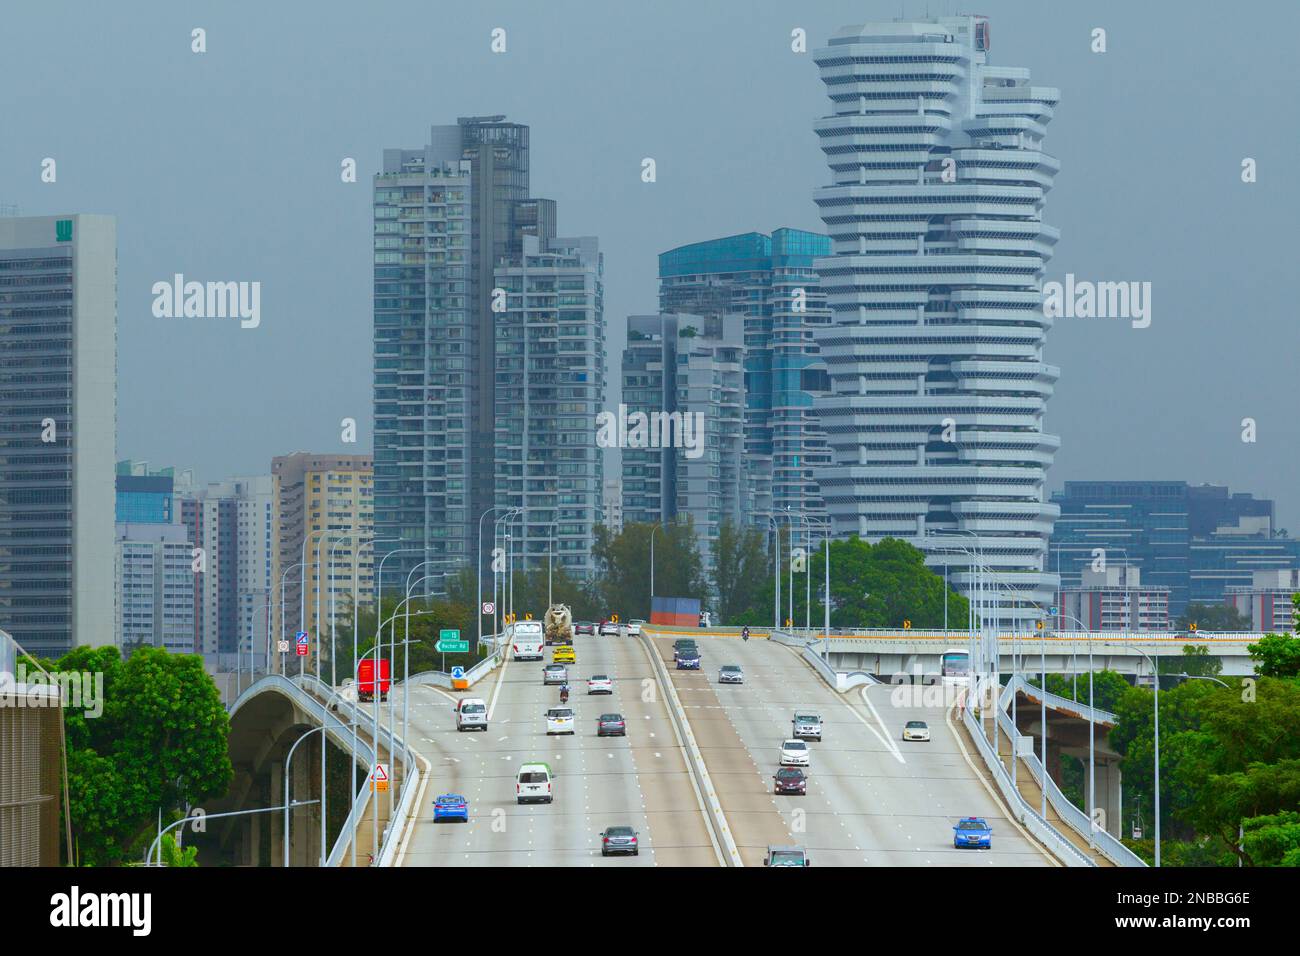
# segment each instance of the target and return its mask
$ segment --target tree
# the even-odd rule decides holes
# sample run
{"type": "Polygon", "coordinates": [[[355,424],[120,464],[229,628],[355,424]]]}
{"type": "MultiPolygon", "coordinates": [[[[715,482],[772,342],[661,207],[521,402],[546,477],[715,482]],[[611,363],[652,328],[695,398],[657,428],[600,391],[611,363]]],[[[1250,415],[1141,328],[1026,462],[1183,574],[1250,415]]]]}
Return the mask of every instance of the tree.
{"type": "MultiPolygon", "coordinates": [[[[333,641],[333,669],[340,680],[356,674],[356,660],[374,659],[375,634],[383,621],[382,643],[387,646],[378,654],[389,660],[393,680],[404,680],[407,664],[411,674],[457,666],[470,667],[485,655],[485,649],[476,649],[477,629],[472,605],[455,600],[415,597],[404,603],[402,598],[392,595],[381,598],[378,614],[373,606],[361,608],[358,613],[357,656],[353,657],[353,613],[350,605],[336,617],[337,635],[333,641]],[[435,649],[442,629],[459,629],[462,639],[469,638],[469,652],[444,654],[435,649]]],[[[331,672],[330,642],[326,640],[322,674],[331,672]]],[[[455,589],[449,585],[449,593],[455,589]]]]}
{"type": "Polygon", "coordinates": [[[617,613],[625,619],[650,616],[650,537],[654,536],[654,583],[656,596],[697,598],[704,607],[708,602],[708,586],[704,576],[693,523],[688,517],[686,521],[662,525],[629,521],[618,535],[598,524],[593,554],[602,570],[596,590],[604,610],[600,616],[617,613]]]}
{"type": "Polygon", "coordinates": [[[1300,865],[1300,812],[1288,811],[1281,813],[1252,817],[1242,821],[1242,851],[1244,856],[1252,865],[1296,867],[1300,865]]]}
{"type": "Polygon", "coordinates": [[[1256,672],[1263,677],[1294,678],[1300,675],[1300,637],[1284,634],[1267,634],[1260,641],[1247,646],[1248,653],[1256,665],[1256,672]]]}
{"type": "MultiPolygon", "coordinates": [[[[721,523],[717,540],[713,547],[714,561],[714,589],[718,598],[718,623],[756,623],[740,619],[748,612],[758,610],[766,583],[770,581],[772,570],[771,561],[763,547],[763,533],[755,527],[738,527],[729,519],[721,523]]],[[[768,599],[766,620],[770,620],[770,598],[768,599]]]]}
{"type": "Polygon", "coordinates": [[[1221,631],[1251,631],[1253,621],[1228,604],[1207,604],[1191,603],[1177,620],[1175,630],[1188,631],[1194,622],[1199,630],[1216,632],[1221,631]]]}
{"type": "MultiPolygon", "coordinates": [[[[1094,708],[1104,711],[1112,711],[1131,686],[1121,674],[1110,670],[1096,671],[1092,676],[1092,699],[1094,708]]],[[[1086,704],[1089,699],[1088,674],[1065,674],[1049,673],[1047,686],[1050,693],[1086,704]]],[[[1035,686],[1041,686],[1041,677],[1029,677],[1029,682],[1035,686]]]]}
{"type": "Polygon", "coordinates": [[[1160,657],[1159,662],[1159,670],[1160,674],[1216,677],[1222,672],[1222,660],[1217,656],[1210,656],[1208,647],[1201,645],[1184,645],[1181,657],[1160,657]]]}
{"type": "Polygon", "coordinates": [[[82,647],[75,648],[57,661],[42,663],[47,671],[90,673],[103,682],[103,711],[97,718],[81,710],[65,709],[69,800],[67,809],[79,862],[85,865],[111,865],[121,862],[141,832],[154,825],[160,808],[165,816],[181,807],[224,794],[233,775],[228,748],[229,721],[216,686],[204,670],[201,656],[172,654],[159,648],[140,647],[125,662],[115,647],[82,647]]]}

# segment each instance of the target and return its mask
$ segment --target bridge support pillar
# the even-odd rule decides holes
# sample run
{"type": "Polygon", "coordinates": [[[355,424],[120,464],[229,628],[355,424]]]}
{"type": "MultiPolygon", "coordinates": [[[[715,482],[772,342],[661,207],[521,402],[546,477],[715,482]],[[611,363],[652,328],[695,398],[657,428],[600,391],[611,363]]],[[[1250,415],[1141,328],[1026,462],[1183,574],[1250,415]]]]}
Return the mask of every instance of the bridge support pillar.
{"type": "MultiPolygon", "coordinates": [[[[311,805],[295,807],[291,812],[290,835],[290,859],[293,866],[304,867],[313,865],[315,859],[311,851],[314,845],[315,830],[311,805]]],[[[313,787],[314,776],[311,772],[311,741],[299,748],[292,763],[291,800],[298,801],[309,800],[316,796],[313,787]]]]}
{"type": "MultiPolygon", "coordinates": [[[[276,867],[283,866],[284,857],[283,834],[283,813],[275,813],[269,824],[269,831],[271,851],[271,865],[276,867]]],[[[272,805],[280,806],[284,796],[284,770],[283,763],[279,761],[271,761],[269,767],[270,786],[273,801],[272,805]]]]}
{"type": "Polygon", "coordinates": [[[1112,835],[1118,838],[1122,835],[1122,776],[1119,759],[1096,762],[1095,794],[1097,805],[1103,812],[1105,829],[1112,835]]]}

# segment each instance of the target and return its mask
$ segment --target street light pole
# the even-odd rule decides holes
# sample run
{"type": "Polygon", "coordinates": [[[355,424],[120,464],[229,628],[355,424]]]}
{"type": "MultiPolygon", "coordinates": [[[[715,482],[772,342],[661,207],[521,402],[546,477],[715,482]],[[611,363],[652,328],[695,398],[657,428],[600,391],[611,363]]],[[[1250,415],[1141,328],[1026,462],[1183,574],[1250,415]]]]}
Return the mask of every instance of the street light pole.
{"type": "Polygon", "coordinates": [[[1154,794],[1155,826],[1154,849],[1155,865],[1158,869],[1161,865],[1160,783],[1159,707],[1159,693],[1158,650],[1156,650],[1154,658],[1135,645],[1121,645],[1113,643],[1108,643],[1103,646],[1121,647],[1128,646],[1140,654],[1151,664],[1154,681],[1154,794]]]}

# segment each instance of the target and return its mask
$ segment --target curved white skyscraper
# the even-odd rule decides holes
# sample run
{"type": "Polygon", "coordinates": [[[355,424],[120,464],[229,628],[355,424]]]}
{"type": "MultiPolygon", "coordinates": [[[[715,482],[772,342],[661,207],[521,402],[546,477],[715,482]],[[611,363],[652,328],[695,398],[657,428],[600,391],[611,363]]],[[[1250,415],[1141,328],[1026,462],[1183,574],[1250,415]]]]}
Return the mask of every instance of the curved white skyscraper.
{"type": "Polygon", "coordinates": [[[1043,569],[1047,544],[1058,509],[1046,501],[1045,478],[1060,439],[1043,433],[1044,410],[1060,371],[1041,360],[1045,333],[1051,323],[1042,310],[1041,280],[1059,232],[1042,221],[1043,206],[1059,164],[1041,145],[1059,95],[1056,89],[1031,86],[1027,69],[988,65],[989,23],[984,17],[961,16],[914,22],[878,22],[843,28],[814,56],[831,101],[831,113],[815,124],[832,179],[815,194],[834,254],[816,263],[834,320],[816,334],[831,378],[832,392],[817,403],[833,459],[820,484],[837,534],[906,539],[927,551],[931,568],[948,567],[951,585],[969,591],[973,558],[953,548],[980,554],[1001,588],[1016,590],[1021,606],[1052,604],[1057,577],[1043,569]]]}

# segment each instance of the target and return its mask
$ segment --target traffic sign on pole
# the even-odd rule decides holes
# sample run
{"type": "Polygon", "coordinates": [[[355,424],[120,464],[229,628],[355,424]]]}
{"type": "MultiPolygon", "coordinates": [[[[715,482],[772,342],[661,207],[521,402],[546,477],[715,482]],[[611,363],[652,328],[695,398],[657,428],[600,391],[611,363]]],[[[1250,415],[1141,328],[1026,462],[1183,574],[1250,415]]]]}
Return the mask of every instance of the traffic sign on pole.
{"type": "Polygon", "coordinates": [[[384,763],[379,763],[374,766],[371,788],[372,792],[387,792],[389,781],[388,765],[384,763]]]}
{"type": "Polygon", "coordinates": [[[451,653],[468,652],[468,639],[461,640],[459,629],[441,629],[435,649],[440,652],[451,653]]]}
{"type": "Polygon", "coordinates": [[[287,640],[280,640],[278,643],[278,653],[288,653],[290,649],[290,642],[287,640]]]}
{"type": "Polygon", "coordinates": [[[495,604],[492,602],[483,602],[481,606],[481,613],[485,616],[492,616],[495,612],[495,604]]]}
{"type": "Polygon", "coordinates": [[[464,670],[463,666],[457,665],[451,668],[451,678],[455,680],[464,679],[464,670]]]}
{"type": "Polygon", "coordinates": [[[309,637],[307,632],[301,631],[296,634],[296,650],[297,656],[307,656],[309,651],[309,637]]]}

